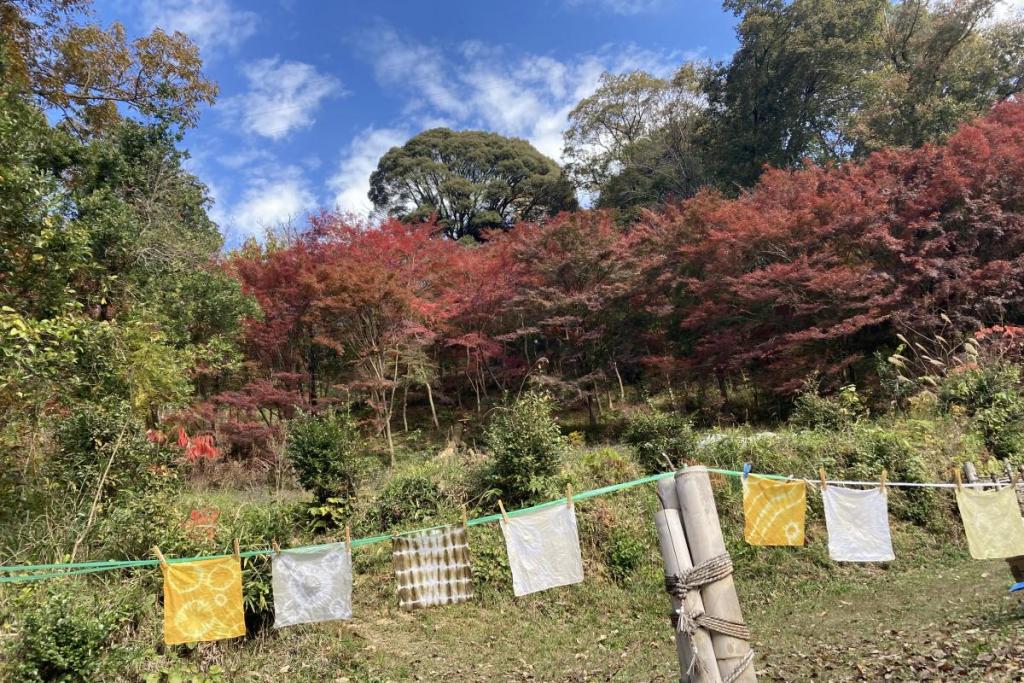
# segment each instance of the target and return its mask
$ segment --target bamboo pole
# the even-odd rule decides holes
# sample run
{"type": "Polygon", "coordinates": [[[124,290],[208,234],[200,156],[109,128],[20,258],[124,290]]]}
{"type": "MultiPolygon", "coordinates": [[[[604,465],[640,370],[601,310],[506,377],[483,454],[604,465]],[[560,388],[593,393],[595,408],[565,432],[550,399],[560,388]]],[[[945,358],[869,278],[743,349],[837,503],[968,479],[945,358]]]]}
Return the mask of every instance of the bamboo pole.
{"type": "MultiPolygon", "coordinates": [[[[685,633],[677,631],[675,635],[676,649],[680,667],[680,681],[684,683],[720,683],[721,679],[715,660],[715,656],[710,634],[703,628],[697,628],[692,638],[687,637],[685,633]],[[694,661],[695,656],[697,661],[706,663],[703,668],[694,661]]],[[[682,571],[693,568],[683,531],[678,509],[667,507],[655,513],[655,522],[665,569],[665,576],[679,575],[682,571]]],[[[702,614],[704,610],[699,591],[688,591],[684,606],[675,596],[671,597],[672,607],[677,616],[682,605],[690,615],[702,614]]]]}
{"type": "MultiPolygon", "coordinates": [[[[707,468],[702,466],[685,468],[676,474],[675,479],[681,516],[690,553],[693,563],[698,564],[724,553],[726,549],[707,468]]],[[[732,575],[706,585],[701,590],[705,611],[709,616],[735,622],[743,622],[742,613],[732,575]]],[[[749,641],[712,631],[712,642],[722,679],[728,678],[751,649],[749,641]]],[[[755,667],[752,661],[735,679],[736,683],[756,683],[755,667]]]]}
{"type": "Polygon", "coordinates": [[[672,509],[678,511],[680,508],[674,479],[668,478],[657,481],[657,493],[662,509],[672,509]]]}
{"type": "Polygon", "coordinates": [[[973,462],[965,462],[962,468],[964,477],[968,483],[977,483],[978,477],[976,468],[973,462]]]}

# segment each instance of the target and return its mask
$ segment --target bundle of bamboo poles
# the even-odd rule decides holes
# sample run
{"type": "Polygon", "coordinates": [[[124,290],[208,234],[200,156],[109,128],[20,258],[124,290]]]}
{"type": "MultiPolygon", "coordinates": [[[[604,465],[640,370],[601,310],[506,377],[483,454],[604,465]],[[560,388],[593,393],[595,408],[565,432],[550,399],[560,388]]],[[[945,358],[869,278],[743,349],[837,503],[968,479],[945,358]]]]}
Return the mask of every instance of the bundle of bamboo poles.
{"type": "MultiPolygon", "coordinates": [[[[732,575],[728,574],[685,593],[685,601],[671,594],[673,611],[688,627],[676,629],[676,646],[681,672],[680,680],[692,683],[757,683],[749,640],[708,627],[701,622],[743,624],[742,614],[732,575]]],[[[657,486],[661,509],[654,514],[667,579],[683,576],[694,567],[710,562],[725,555],[726,551],[708,472],[705,467],[687,467],[677,473],[673,479],[662,479],[657,486]]]]}

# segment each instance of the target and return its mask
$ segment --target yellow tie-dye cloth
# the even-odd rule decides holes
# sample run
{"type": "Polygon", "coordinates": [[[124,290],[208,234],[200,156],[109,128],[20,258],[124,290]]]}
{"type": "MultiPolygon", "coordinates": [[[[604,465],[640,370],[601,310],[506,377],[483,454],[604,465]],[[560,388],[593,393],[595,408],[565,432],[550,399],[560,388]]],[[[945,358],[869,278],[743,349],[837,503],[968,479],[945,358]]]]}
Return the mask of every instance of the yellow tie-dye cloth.
{"type": "Polygon", "coordinates": [[[784,481],[761,478],[750,474],[743,481],[744,502],[745,540],[752,545],[779,546],[804,546],[806,501],[806,483],[802,481],[784,481]]]}
{"type": "Polygon", "coordinates": [[[169,645],[245,636],[241,567],[239,560],[233,557],[226,557],[185,563],[165,564],[161,565],[164,577],[164,641],[169,645]]]}
{"type": "Polygon", "coordinates": [[[957,489],[956,498],[964,526],[971,556],[976,559],[999,559],[1024,555],[1024,524],[1015,491],[1011,486],[995,491],[987,491],[967,488],[957,489]]]}

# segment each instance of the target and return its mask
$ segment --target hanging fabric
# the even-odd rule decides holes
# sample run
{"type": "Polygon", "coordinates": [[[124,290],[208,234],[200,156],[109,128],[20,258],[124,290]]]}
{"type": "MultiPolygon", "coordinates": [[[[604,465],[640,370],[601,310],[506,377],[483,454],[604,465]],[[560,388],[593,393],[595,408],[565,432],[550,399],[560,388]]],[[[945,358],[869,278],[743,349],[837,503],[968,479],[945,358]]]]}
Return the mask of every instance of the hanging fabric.
{"type": "Polygon", "coordinates": [[[1002,559],[1024,555],[1024,519],[1021,514],[1015,491],[1012,487],[992,491],[964,488],[957,488],[956,497],[968,542],[970,553],[975,559],[1002,559]]]}
{"type": "Polygon", "coordinates": [[[566,503],[509,518],[501,522],[513,579],[514,596],[521,596],[559,586],[580,583],[583,579],[583,568],[575,510],[566,503]]]}
{"type": "Polygon", "coordinates": [[[393,560],[400,608],[409,609],[466,602],[473,596],[473,585],[467,531],[464,526],[449,526],[439,529],[417,532],[413,534],[398,536],[393,539],[393,560]]]}
{"type": "Polygon", "coordinates": [[[777,546],[800,546],[804,544],[806,504],[806,483],[802,481],[786,481],[770,479],[749,475],[743,479],[744,534],[746,541],[752,545],[777,546]]]}
{"type": "Polygon", "coordinates": [[[881,487],[867,490],[846,488],[829,485],[822,492],[828,537],[829,556],[835,561],[858,562],[881,562],[894,560],[888,514],[887,491],[881,487]]]}
{"type": "Polygon", "coordinates": [[[279,628],[297,624],[336,620],[347,620],[352,618],[352,571],[351,554],[345,544],[338,543],[311,549],[285,550],[275,554],[272,560],[272,579],[275,616],[274,627],[279,628]]]}
{"type": "Polygon", "coordinates": [[[164,580],[164,641],[170,645],[245,636],[241,565],[238,557],[225,557],[184,563],[161,563],[164,580]]]}

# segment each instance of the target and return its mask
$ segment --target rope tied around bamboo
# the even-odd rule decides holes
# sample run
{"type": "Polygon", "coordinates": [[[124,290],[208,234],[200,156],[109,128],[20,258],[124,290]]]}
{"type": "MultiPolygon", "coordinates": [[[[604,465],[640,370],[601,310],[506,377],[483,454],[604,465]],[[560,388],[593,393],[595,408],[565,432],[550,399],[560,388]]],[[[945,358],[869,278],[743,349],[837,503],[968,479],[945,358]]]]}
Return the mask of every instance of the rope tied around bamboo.
{"type": "MultiPolygon", "coordinates": [[[[732,574],[733,568],[730,554],[724,553],[708,559],[678,574],[665,576],[665,587],[667,592],[679,601],[680,607],[673,616],[673,626],[679,632],[686,633],[691,639],[699,627],[744,640],[749,641],[751,637],[750,631],[746,624],[710,616],[701,612],[692,614],[687,611],[685,604],[687,592],[699,590],[703,586],[725,578],[732,574]]],[[[732,683],[753,660],[753,654],[750,650],[723,683],[732,683]]],[[[704,669],[708,664],[695,658],[691,663],[704,669]]]]}

